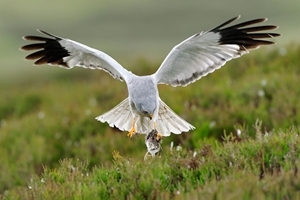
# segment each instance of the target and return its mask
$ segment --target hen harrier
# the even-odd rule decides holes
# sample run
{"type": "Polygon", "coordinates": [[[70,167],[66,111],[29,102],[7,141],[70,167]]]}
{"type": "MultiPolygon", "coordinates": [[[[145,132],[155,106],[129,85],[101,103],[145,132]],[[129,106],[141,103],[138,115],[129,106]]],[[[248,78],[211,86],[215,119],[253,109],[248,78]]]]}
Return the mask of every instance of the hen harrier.
{"type": "Polygon", "coordinates": [[[270,45],[274,42],[263,39],[281,36],[277,33],[263,33],[259,31],[264,31],[276,29],[278,27],[273,25],[253,26],[266,21],[266,18],[255,19],[227,27],[227,25],[240,18],[240,15],[229,20],[209,31],[198,33],[188,38],[174,47],[164,60],[159,68],[154,74],[145,76],[138,76],[122,67],[118,62],[108,55],[101,51],[92,48],[72,40],[53,35],[41,30],[36,30],[50,37],[30,36],[24,36],[22,39],[37,42],[35,43],[26,45],[20,48],[27,51],[38,50],[25,58],[29,60],[36,60],[34,64],[39,65],[45,64],[56,65],[69,69],[76,66],[85,68],[96,69],[100,69],[105,71],[115,78],[126,82],[129,96],[114,108],[100,116],[95,118],[102,122],[106,122],[112,127],[116,127],[123,131],[128,131],[128,136],[131,137],[137,133],[146,134],[154,130],[158,131],[157,137],[168,136],[172,133],[179,134],[195,128],[176,114],[160,99],[157,84],[168,84],[174,86],[185,86],[218,69],[231,59],[239,57],[253,49],[257,49],[262,45],[270,45]]]}

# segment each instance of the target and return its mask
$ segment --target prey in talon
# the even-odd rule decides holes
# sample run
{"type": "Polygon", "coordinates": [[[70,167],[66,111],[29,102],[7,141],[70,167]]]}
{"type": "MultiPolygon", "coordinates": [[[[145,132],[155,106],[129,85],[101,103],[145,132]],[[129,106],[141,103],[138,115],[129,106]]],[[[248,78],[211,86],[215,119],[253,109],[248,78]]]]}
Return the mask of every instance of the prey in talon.
{"type": "Polygon", "coordinates": [[[151,156],[153,157],[158,154],[161,148],[160,141],[161,143],[162,135],[158,133],[156,129],[153,129],[152,131],[147,134],[145,138],[145,142],[147,149],[147,151],[144,158],[145,159],[148,157],[146,156],[151,156]]]}

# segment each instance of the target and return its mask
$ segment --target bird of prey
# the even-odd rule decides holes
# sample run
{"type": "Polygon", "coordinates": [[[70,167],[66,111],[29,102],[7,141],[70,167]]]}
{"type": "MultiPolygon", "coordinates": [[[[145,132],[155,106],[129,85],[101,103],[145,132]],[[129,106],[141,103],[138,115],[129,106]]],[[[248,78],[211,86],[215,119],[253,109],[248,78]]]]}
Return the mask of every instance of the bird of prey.
{"type": "Polygon", "coordinates": [[[268,20],[265,18],[260,18],[229,26],[229,24],[239,19],[239,15],[208,31],[197,33],[178,44],[171,50],[158,69],[153,75],[140,76],[136,75],[122,67],[117,61],[105,53],[75,41],[54,35],[41,30],[37,30],[49,37],[33,36],[24,36],[23,40],[33,41],[33,43],[21,47],[22,50],[29,51],[36,50],[25,58],[28,60],[36,60],[34,64],[37,65],[47,64],[52,65],[57,65],[67,69],[70,69],[76,66],[86,68],[103,70],[107,72],[115,78],[126,83],[128,91],[128,97],[115,107],[102,115],[95,118],[103,123],[107,122],[112,127],[116,127],[123,131],[128,131],[128,136],[130,137],[136,134],[147,134],[156,129],[157,142],[163,136],[169,136],[171,133],[178,134],[194,129],[194,127],[179,116],[160,99],[157,84],[165,84],[173,86],[185,86],[192,83],[222,67],[226,62],[239,57],[249,52],[249,50],[256,49],[263,45],[269,45],[275,43],[266,39],[279,36],[281,34],[264,32],[278,28],[274,25],[256,25],[268,20]]]}

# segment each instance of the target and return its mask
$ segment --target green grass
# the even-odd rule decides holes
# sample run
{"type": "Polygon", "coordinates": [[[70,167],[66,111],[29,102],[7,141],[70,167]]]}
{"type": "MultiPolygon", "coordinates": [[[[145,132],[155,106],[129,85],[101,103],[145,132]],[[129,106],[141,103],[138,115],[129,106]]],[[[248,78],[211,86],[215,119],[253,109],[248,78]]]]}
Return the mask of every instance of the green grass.
{"type": "Polygon", "coordinates": [[[262,132],[261,122],[255,123],[257,134],[255,139],[238,138],[231,135],[225,136],[223,144],[213,146],[204,143],[198,150],[190,151],[184,148],[180,149],[175,148],[167,149],[158,157],[144,161],[122,157],[118,152],[113,152],[113,163],[111,167],[97,166],[89,168],[89,162],[72,159],[63,159],[55,170],[45,167],[42,176],[33,175],[27,183],[26,187],[19,187],[4,193],[4,199],[175,199],[228,199],[296,199],[300,197],[300,182],[298,176],[300,145],[299,134],[299,129],[295,127],[289,129],[271,133],[262,132]]]}
{"type": "MultiPolygon", "coordinates": [[[[220,199],[225,196],[229,199],[253,199],[261,196],[269,199],[299,199],[300,184],[297,178],[299,165],[299,140],[300,104],[299,100],[300,46],[291,44],[286,50],[287,54],[281,55],[282,47],[269,51],[263,48],[239,59],[230,62],[223,68],[193,84],[183,88],[173,88],[169,86],[159,86],[161,98],[176,112],[197,128],[192,132],[171,136],[163,139],[161,156],[154,159],[143,160],[146,149],[143,136],[128,139],[125,132],[121,132],[93,119],[108,110],[124,99],[127,95],[126,86],[103,72],[78,69],[68,71],[62,70],[42,81],[17,82],[0,86],[1,93],[0,104],[0,192],[3,199],[123,199],[187,198],[220,199]],[[172,141],[174,145],[172,152],[169,148],[172,141]],[[177,146],[181,147],[181,151],[176,150],[177,146]]],[[[151,62],[146,59],[139,59],[132,64],[134,73],[143,74],[154,73],[160,62],[151,62]]]]}

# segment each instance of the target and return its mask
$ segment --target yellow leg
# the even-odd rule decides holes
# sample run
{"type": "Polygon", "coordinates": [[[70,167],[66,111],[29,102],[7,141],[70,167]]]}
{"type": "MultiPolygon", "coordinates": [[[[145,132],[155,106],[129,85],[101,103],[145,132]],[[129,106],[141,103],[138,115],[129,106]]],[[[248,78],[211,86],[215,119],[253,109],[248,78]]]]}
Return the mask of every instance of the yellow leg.
{"type": "Polygon", "coordinates": [[[127,137],[131,137],[136,134],[136,131],[134,127],[135,125],[135,118],[133,118],[132,125],[132,126],[127,135],[127,137]]]}
{"type": "MultiPolygon", "coordinates": [[[[156,137],[156,141],[160,141],[162,139],[163,135],[159,133],[157,133],[156,137]]],[[[156,131],[156,122],[154,122],[154,128],[156,131]]]]}

